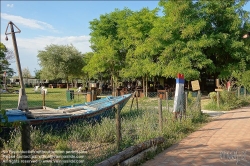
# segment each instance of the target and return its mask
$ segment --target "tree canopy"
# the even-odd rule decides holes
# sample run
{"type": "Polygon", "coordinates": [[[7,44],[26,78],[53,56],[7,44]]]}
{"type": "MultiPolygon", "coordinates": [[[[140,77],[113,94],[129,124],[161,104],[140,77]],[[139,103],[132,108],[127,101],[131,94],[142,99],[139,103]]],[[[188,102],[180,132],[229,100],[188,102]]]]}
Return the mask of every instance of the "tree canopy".
{"type": "Polygon", "coordinates": [[[246,62],[246,70],[249,70],[249,44],[242,39],[243,34],[250,30],[249,16],[249,12],[243,10],[243,6],[246,4],[246,0],[219,1],[213,0],[209,1],[205,0],[195,1],[189,0],[185,1],[165,0],[159,1],[159,9],[162,9],[163,15],[161,16],[157,15],[158,9],[151,10],[144,8],[139,11],[132,11],[126,8],[122,10],[117,9],[113,12],[100,16],[100,19],[96,19],[90,22],[91,36],[91,43],[94,54],[85,68],[91,76],[101,73],[109,73],[117,77],[121,76],[129,78],[136,78],[146,76],[162,76],[175,78],[177,73],[183,73],[187,80],[199,79],[203,75],[213,75],[217,77],[225,78],[231,76],[233,71],[239,69],[239,62],[243,60],[246,62]]]}
{"type": "Polygon", "coordinates": [[[250,40],[241,38],[246,32],[250,30],[250,13],[243,10],[243,6],[247,3],[247,0],[231,0],[227,1],[209,0],[211,1],[203,0],[196,1],[188,0],[183,1],[171,0],[160,0],[158,8],[151,10],[144,8],[138,11],[133,11],[127,8],[122,10],[116,9],[112,12],[104,14],[90,22],[90,41],[93,52],[82,55],[72,46],[59,46],[55,45],[47,46],[44,51],[39,51],[38,57],[42,66],[41,77],[48,79],[56,79],[60,78],[66,80],[84,74],[90,78],[108,77],[115,82],[121,77],[126,78],[143,78],[162,76],[175,78],[177,73],[181,73],[185,75],[186,80],[200,79],[210,75],[216,78],[228,78],[234,76],[241,80],[241,85],[246,84],[247,79],[241,79],[241,72],[249,73],[250,67],[250,40]],[[158,13],[162,10],[162,14],[158,13]]]}
{"type": "Polygon", "coordinates": [[[70,78],[78,78],[82,73],[82,69],[84,65],[83,56],[74,46],[70,45],[56,45],[52,44],[52,45],[47,46],[46,45],[45,50],[39,51],[38,55],[37,55],[41,69],[41,78],[44,79],[52,79],[50,80],[57,79],[63,79],[67,81],[67,84],[70,78]]]}

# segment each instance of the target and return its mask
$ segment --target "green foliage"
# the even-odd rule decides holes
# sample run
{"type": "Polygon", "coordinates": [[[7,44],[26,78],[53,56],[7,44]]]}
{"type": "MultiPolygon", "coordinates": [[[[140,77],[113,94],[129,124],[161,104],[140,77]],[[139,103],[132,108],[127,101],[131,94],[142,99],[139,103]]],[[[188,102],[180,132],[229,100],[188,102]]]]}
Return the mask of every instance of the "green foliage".
{"type": "Polygon", "coordinates": [[[67,143],[67,141],[64,141],[60,140],[56,145],[55,150],[60,151],[70,151],[71,150],[67,143]]]}
{"type": "Polygon", "coordinates": [[[158,8],[151,10],[145,8],[134,12],[126,8],[122,10],[117,9],[109,14],[101,15],[100,19],[96,19],[90,22],[91,36],[91,42],[94,55],[84,69],[92,78],[99,74],[108,73],[114,78],[124,77],[129,78],[136,78],[158,76],[162,76],[175,78],[177,73],[183,73],[186,80],[200,79],[200,75],[208,75],[212,74],[224,78],[231,76],[232,72],[237,69],[242,59],[246,62],[249,71],[249,43],[240,37],[250,28],[249,19],[249,12],[244,11],[242,7],[246,4],[246,0],[222,2],[213,0],[211,1],[200,0],[195,2],[190,0],[186,1],[161,0],[159,5],[163,12],[163,16],[157,16],[158,8]]]}
{"type": "Polygon", "coordinates": [[[206,56],[212,60],[215,67],[216,67],[214,72],[224,78],[231,76],[233,70],[237,69],[238,65],[243,59],[249,62],[249,51],[247,51],[247,47],[244,43],[242,38],[242,34],[249,28],[249,12],[243,10],[242,7],[248,2],[244,0],[236,1],[230,1],[224,2],[212,0],[213,1],[207,1],[203,0],[199,2],[199,10],[202,17],[206,22],[206,26],[204,32],[213,43],[211,46],[204,49],[206,56]]]}
{"type": "Polygon", "coordinates": [[[211,102],[216,102],[217,100],[217,96],[216,92],[210,92],[208,96],[209,96],[209,98],[213,101],[211,102]]]}
{"type": "Polygon", "coordinates": [[[243,97],[238,98],[237,95],[237,91],[228,91],[224,90],[221,92],[219,92],[219,106],[218,108],[217,101],[217,96],[216,92],[213,92],[209,93],[209,96],[211,100],[208,104],[204,106],[205,109],[212,110],[221,110],[225,111],[230,110],[241,107],[242,106],[249,104],[249,99],[247,98],[241,98],[243,97]]]}
{"type": "Polygon", "coordinates": [[[31,74],[29,69],[27,68],[29,67],[22,69],[22,74],[23,78],[27,78],[25,79],[31,78],[31,74]]]}
{"type": "Polygon", "coordinates": [[[232,72],[232,76],[237,79],[236,85],[237,84],[239,86],[243,86],[247,88],[249,91],[250,89],[250,66],[248,65],[247,64],[245,59],[241,59],[241,60],[237,66],[237,68],[232,72]]]}
{"type": "Polygon", "coordinates": [[[9,60],[7,56],[9,53],[11,53],[2,42],[0,42],[0,74],[1,76],[4,72],[5,70],[6,72],[8,77],[9,77],[13,76],[14,72],[12,68],[9,68],[10,64],[9,60]]]}
{"type": "Polygon", "coordinates": [[[115,11],[105,15],[101,15],[99,20],[95,19],[90,22],[91,36],[91,40],[90,40],[94,54],[90,60],[88,64],[84,69],[84,71],[88,72],[89,76],[93,77],[99,73],[109,73],[114,79],[117,78],[122,67],[124,67],[124,63],[126,50],[124,50],[124,47],[118,34],[118,28],[121,22],[125,20],[132,12],[131,10],[124,8],[126,9],[120,10],[116,9],[115,11]]]}
{"type": "Polygon", "coordinates": [[[41,78],[46,79],[54,80],[55,79],[64,79],[68,81],[71,78],[78,78],[82,73],[82,69],[84,65],[83,56],[74,46],[70,45],[53,45],[53,44],[44,48],[46,49],[44,50],[39,52],[37,56],[41,67],[41,78]]]}

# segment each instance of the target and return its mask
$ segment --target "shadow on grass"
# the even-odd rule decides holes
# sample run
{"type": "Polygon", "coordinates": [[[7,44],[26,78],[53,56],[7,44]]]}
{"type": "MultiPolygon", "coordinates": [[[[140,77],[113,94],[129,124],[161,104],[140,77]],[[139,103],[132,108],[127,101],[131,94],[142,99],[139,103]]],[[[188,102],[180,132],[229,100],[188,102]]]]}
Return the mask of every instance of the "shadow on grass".
{"type": "Polygon", "coordinates": [[[143,109],[137,109],[139,110],[135,109],[131,109],[131,110],[132,111],[128,110],[121,112],[121,118],[125,120],[132,120],[138,117],[138,116],[142,116],[143,114],[143,109]]]}

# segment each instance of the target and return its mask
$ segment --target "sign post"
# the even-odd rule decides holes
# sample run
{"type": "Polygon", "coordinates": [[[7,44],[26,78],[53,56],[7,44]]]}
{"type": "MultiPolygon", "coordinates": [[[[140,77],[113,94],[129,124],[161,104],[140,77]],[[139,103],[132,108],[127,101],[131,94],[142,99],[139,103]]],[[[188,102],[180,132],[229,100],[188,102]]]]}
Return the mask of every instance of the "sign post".
{"type": "Polygon", "coordinates": [[[197,91],[197,99],[198,105],[198,109],[201,113],[201,98],[200,85],[198,80],[194,80],[196,81],[191,81],[192,89],[193,91],[197,91]]]}
{"type": "Polygon", "coordinates": [[[185,80],[184,79],[184,75],[179,73],[178,74],[176,80],[176,87],[175,91],[174,106],[173,112],[174,114],[174,118],[177,119],[177,115],[181,113],[182,111],[183,113],[184,107],[184,84],[185,80]]]}

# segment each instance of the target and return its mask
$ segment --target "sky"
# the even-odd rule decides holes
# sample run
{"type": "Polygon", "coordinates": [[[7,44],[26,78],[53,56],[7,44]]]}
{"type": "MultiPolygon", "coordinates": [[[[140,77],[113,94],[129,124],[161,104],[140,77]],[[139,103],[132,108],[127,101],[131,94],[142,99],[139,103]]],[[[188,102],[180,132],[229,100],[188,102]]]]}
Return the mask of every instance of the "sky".
{"type": "MultiPolygon", "coordinates": [[[[21,31],[21,33],[16,33],[16,37],[20,61],[22,69],[28,68],[34,77],[34,71],[40,69],[38,62],[37,55],[39,50],[44,50],[46,46],[53,44],[60,45],[69,45],[71,44],[81,52],[83,53],[87,52],[91,52],[90,43],[89,44],[90,35],[89,22],[95,19],[99,19],[100,15],[113,12],[115,8],[122,9],[126,7],[134,11],[138,11],[145,7],[152,9],[158,7],[158,0],[150,1],[146,0],[144,1],[140,0],[136,1],[129,0],[125,1],[114,1],[116,0],[108,1],[1,1],[1,41],[8,49],[13,50],[12,37],[8,35],[9,40],[5,42],[5,32],[9,21],[12,21],[21,31]]],[[[15,59],[12,62],[10,67],[18,74],[15,59]]],[[[250,2],[248,2],[244,9],[250,12],[250,2]]],[[[10,28],[6,31],[10,33],[10,28]]]]}

